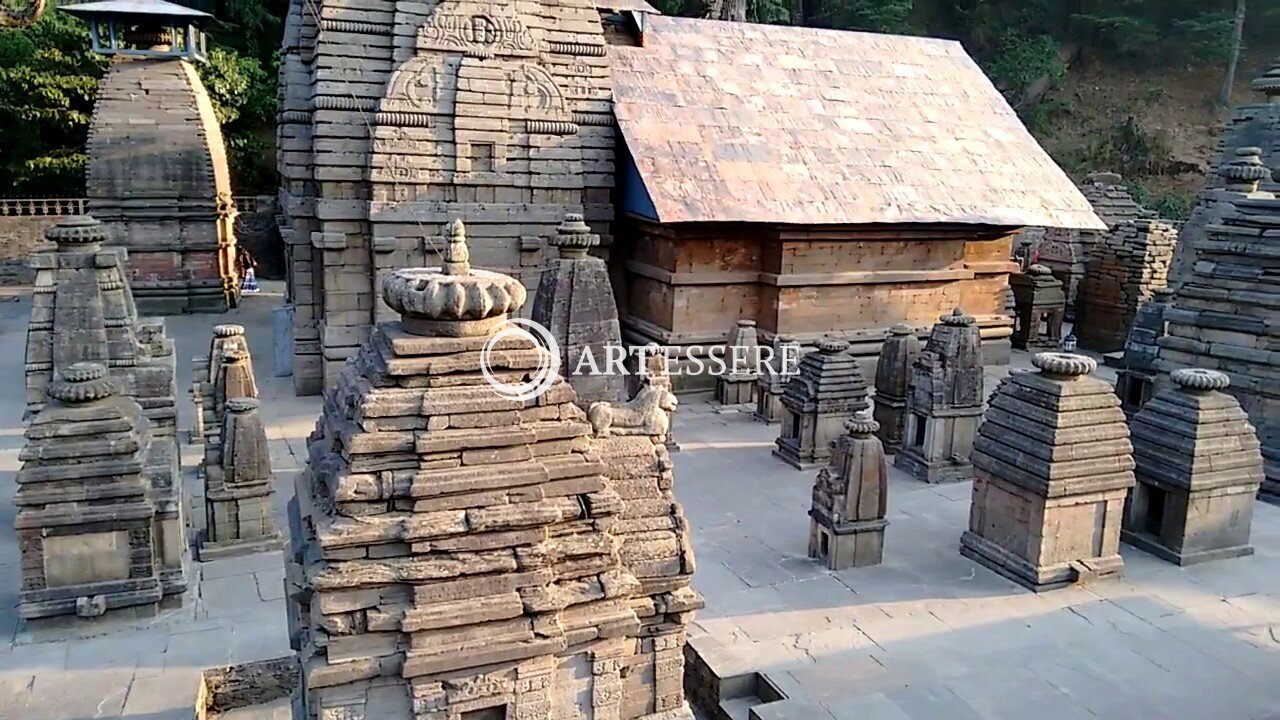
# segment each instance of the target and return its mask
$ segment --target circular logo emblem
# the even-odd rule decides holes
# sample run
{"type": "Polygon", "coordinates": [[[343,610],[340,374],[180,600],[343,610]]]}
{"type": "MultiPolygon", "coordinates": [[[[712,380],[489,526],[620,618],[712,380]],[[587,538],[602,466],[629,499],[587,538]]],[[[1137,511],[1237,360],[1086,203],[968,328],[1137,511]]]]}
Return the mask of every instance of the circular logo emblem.
{"type": "Polygon", "coordinates": [[[561,361],[558,345],[548,330],[537,322],[520,318],[510,318],[507,325],[490,337],[481,351],[481,372],[485,379],[498,394],[504,398],[523,401],[537,398],[554,384],[558,377],[561,361]],[[499,346],[505,339],[519,337],[532,340],[544,350],[540,353],[538,366],[529,373],[527,380],[519,383],[508,383],[497,377],[496,372],[512,372],[500,361],[504,351],[499,346]]]}

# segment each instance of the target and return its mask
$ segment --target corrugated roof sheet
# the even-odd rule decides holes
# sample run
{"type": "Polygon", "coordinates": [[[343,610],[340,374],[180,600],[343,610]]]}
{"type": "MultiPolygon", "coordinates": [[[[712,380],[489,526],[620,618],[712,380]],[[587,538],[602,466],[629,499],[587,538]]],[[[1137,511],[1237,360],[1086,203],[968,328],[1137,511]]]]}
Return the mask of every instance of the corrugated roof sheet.
{"type": "Polygon", "coordinates": [[[128,15],[141,16],[146,15],[176,18],[206,19],[214,17],[208,13],[164,0],[103,0],[105,1],[60,6],[60,9],[73,15],[96,16],[109,15],[128,15]]]}
{"type": "Polygon", "coordinates": [[[958,43],[935,39],[679,18],[650,15],[642,47],[610,46],[616,118],[661,222],[754,222],[800,224],[952,223],[1106,229],[1078,189],[1032,137],[996,89],[958,43]]]}

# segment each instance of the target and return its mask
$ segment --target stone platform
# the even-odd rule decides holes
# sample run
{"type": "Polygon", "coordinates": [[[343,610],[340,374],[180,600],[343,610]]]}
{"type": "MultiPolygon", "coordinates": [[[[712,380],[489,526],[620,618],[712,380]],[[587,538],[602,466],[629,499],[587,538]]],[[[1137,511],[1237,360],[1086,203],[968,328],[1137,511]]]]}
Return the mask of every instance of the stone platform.
{"type": "MultiPolygon", "coordinates": [[[[742,676],[737,695],[723,704],[724,717],[734,720],[924,720],[1137,718],[1167,720],[1280,719],[1280,698],[1274,691],[1280,654],[1280,507],[1256,505],[1251,556],[1181,569],[1124,545],[1125,573],[1122,579],[1034,594],[959,556],[957,542],[968,521],[970,485],[929,486],[891,468],[884,564],[831,573],[806,557],[813,472],[797,472],[770,456],[778,428],[754,422],[749,411],[720,412],[704,399],[685,396],[677,413],[676,491],[693,526],[698,565],[693,585],[708,599],[691,634],[702,664],[721,677],[742,676]]],[[[16,381],[0,386],[0,720],[190,720],[203,668],[288,655],[280,555],[272,553],[196,565],[198,579],[182,611],[128,623],[132,630],[95,638],[33,643],[29,633],[19,633],[16,610],[19,571],[11,499],[21,438],[22,386],[16,381]]],[[[264,368],[258,377],[276,481],[276,512],[280,520],[320,405],[319,398],[294,398],[290,378],[273,378],[264,368]]],[[[269,357],[270,310],[282,300],[266,282],[263,293],[228,315],[170,317],[169,331],[183,360],[206,348],[212,325],[220,321],[244,324],[256,355],[269,357]]],[[[30,300],[22,295],[16,303],[0,302],[0,340],[20,348],[30,300]]],[[[287,720],[288,712],[277,703],[223,714],[221,720],[287,720]]],[[[0,377],[19,378],[22,358],[0,354],[0,377]]],[[[181,403],[180,428],[192,427],[190,403],[181,403]]],[[[179,387],[189,387],[189,363],[179,361],[179,387]]],[[[988,392],[1005,370],[991,367],[986,377],[988,392]]],[[[192,466],[200,450],[185,449],[184,466],[192,466]]],[[[1014,353],[1014,367],[1029,367],[1027,355],[1014,353]]]]}

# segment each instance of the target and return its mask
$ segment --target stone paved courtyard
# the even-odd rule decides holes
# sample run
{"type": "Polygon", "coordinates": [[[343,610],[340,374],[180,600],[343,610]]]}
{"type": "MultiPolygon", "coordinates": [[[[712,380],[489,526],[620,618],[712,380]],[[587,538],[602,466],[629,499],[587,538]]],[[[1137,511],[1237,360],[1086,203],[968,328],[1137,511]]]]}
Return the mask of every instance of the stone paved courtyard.
{"type": "MultiPolygon", "coordinates": [[[[1259,503],[1254,519],[1254,556],[1181,569],[1126,547],[1124,579],[1034,595],[961,557],[956,547],[967,521],[969,486],[925,486],[892,469],[885,560],[880,566],[831,573],[805,558],[812,472],[796,472],[770,456],[776,429],[752,421],[747,413],[720,410],[695,398],[683,398],[677,424],[676,490],[693,525],[698,564],[695,585],[708,599],[693,632],[697,648],[720,674],[761,671],[790,699],[756,709],[762,719],[788,705],[793,717],[850,720],[1056,718],[1239,719],[1280,716],[1280,509],[1259,503]]],[[[21,352],[29,299],[0,303],[0,377],[10,378],[0,393],[0,720],[188,719],[202,668],[274,657],[288,654],[279,553],[205,564],[184,606],[111,635],[88,639],[19,632],[15,608],[19,574],[11,502],[22,437],[21,352]]],[[[294,398],[288,378],[271,377],[270,311],[281,299],[269,290],[228,315],[171,317],[168,331],[178,344],[181,427],[191,427],[189,360],[204,344],[217,321],[246,325],[256,362],[277,481],[277,512],[281,516],[320,405],[318,398],[294,398]]],[[[266,712],[236,714],[237,720],[275,718],[266,712]]],[[[736,720],[746,719],[746,706],[725,707],[736,720]]],[[[192,466],[198,451],[186,450],[184,465],[192,466]]],[[[987,390],[1003,371],[990,368],[987,390]]]]}

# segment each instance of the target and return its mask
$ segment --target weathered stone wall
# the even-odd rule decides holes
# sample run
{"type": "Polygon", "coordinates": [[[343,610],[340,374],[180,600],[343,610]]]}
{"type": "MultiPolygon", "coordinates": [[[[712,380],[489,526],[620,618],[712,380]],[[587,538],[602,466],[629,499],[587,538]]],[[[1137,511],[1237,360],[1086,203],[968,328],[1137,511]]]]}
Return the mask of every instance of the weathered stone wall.
{"type": "Polygon", "coordinates": [[[468,222],[475,264],[510,273],[535,291],[545,240],[566,212],[581,213],[606,239],[610,221],[614,134],[603,34],[594,4],[579,0],[549,0],[497,6],[470,0],[449,0],[433,5],[372,0],[355,7],[332,0],[311,4],[297,0],[287,18],[280,81],[280,168],[282,177],[283,235],[290,249],[290,289],[295,311],[295,389],[310,394],[335,381],[344,361],[354,353],[374,321],[390,319],[390,312],[374,295],[377,281],[395,267],[435,265],[440,243],[434,230],[454,217],[468,222]]]}
{"type": "MultiPolygon", "coordinates": [[[[28,266],[30,257],[34,252],[53,247],[43,241],[44,231],[53,226],[62,217],[85,214],[86,198],[13,198],[0,200],[0,285],[30,284],[34,279],[34,272],[28,266]]],[[[238,196],[233,198],[236,209],[234,228],[238,245],[246,247],[258,263],[257,272],[259,278],[283,279],[285,275],[284,250],[276,220],[279,210],[278,199],[273,196],[238,196]]]]}

